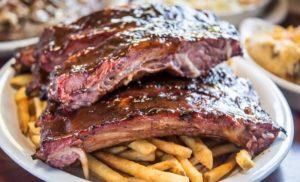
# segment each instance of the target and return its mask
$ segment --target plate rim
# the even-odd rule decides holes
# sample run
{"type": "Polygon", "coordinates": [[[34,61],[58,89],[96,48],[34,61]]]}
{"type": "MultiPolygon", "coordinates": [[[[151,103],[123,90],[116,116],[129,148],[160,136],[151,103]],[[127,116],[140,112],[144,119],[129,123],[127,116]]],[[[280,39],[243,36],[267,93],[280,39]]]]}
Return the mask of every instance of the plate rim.
{"type": "MultiPolygon", "coordinates": [[[[4,132],[0,132],[0,147],[11,159],[25,170],[39,178],[46,181],[57,181],[54,179],[58,174],[61,177],[68,177],[68,181],[77,181],[86,182],[87,180],[78,177],[69,173],[62,171],[58,169],[54,169],[40,161],[34,161],[28,164],[24,158],[22,159],[16,155],[21,151],[16,152],[17,148],[9,142],[8,147],[3,144],[8,143],[3,140],[8,139],[4,132]],[[47,170],[50,170],[50,174],[47,170]],[[54,170],[55,173],[51,173],[54,170]]],[[[294,133],[294,126],[291,111],[286,101],[281,92],[275,84],[266,76],[257,69],[256,71],[260,73],[275,89],[276,94],[279,98],[280,104],[282,111],[281,111],[286,118],[284,118],[288,127],[288,131],[290,136],[283,141],[280,145],[286,144],[279,158],[272,164],[272,168],[264,171],[264,172],[257,174],[259,175],[252,179],[256,181],[264,179],[268,175],[276,169],[284,158],[285,158],[289,151],[292,144],[294,133]]],[[[9,69],[15,58],[11,58],[0,70],[0,81],[2,84],[4,80],[8,81],[4,75],[10,73],[9,69]]],[[[5,125],[5,123],[2,115],[0,115],[0,126],[5,125]]],[[[4,89],[5,84],[0,85],[0,90],[4,89]]],[[[225,179],[222,181],[232,181],[229,179],[225,179]]],[[[0,131],[4,131],[2,127],[0,127],[0,131]]],[[[2,101],[2,97],[0,97],[0,101],[2,101]]],[[[0,104],[0,109],[2,106],[0,104]]]]}
{"type": "Polygon", "coordinates": [[[30,45],[37,43],[39,39],[39,37],[32,37],[28,38],[20,39],[8,41],[0,41],[0,53],[10,52],[15,50],[16,49],[30,45]]]}

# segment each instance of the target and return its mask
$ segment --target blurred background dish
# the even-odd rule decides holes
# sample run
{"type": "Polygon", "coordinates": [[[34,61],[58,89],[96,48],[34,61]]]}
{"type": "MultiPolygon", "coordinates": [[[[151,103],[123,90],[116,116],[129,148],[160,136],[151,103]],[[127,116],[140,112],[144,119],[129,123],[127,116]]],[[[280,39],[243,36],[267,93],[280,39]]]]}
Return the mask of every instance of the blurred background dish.
{"type": "Polygon", "coordinates": [[[274,25],[269,22],[255,18],[254,18],[244,20],[240,26],[241,40],[244,46],[244,55],[247,60],[258,67],[274,81],[281,89],[285,95],[291,107],[300,111],[300,87],[299,83],[300,75],[300,64],[299,60],[300,54],[300,46],[299,42],[300,36],[300,28],[289,28],[289,30],[285,30],[284,28],[274,25]]]}
{"type": "Polygon", "coordinates": [[[271,0],[104,0],[106,6],[115,5],[120,5],[129,3],[134,4],[156,3],[164,3],[170,5],[185,5],[193,7],[193,8],[210,10],[215,12],[218,15],[224,15],[231,14],[240,13],[244,11],[248,11],[256,9],[258,7],[266,5],[271,0]]]}
{"type": "Polygon", "coordinates": [[[230,22],[237,26],[246,18],[253,17],[261,17],[270,21],[274,23],[280,23],[285,17],[287,13],[288,9],[288,2],[285,0],[153,0],[104,0],[104,6],[111,6],[122,5],[128,3],[137,4],[141,4],[153,2],[158,3],[164,3],[172,5],[176,4],[179,5],[185,5],[193,7],[193,8],[210,10],[216,13],[216,15],[222,19],[230,22]]]}
{"type": "Polygon", "coordinates": [[[37,37],[43,32],[44,28],[55,24],[62,23],[69,23],[77,19],[82,16],[90,13],[94,11],[99,10],[102,6],[101,0],[1,0],[0,3],[0,56],[4,56],[12,53],[12,51],[18,48],[26,46],[37,42],[37,37]]]}
{"type": "Polygon", "coordinates": [[[261,17],[273,23],[279,23],[286,17],[288,6],[288,2],[285,0],[207,0],[64,0],[60,1],[56,0],[2,0],[0,3],[0,57],[8,57],[17,49],[37,42],[37,38],[41,33],[45,27],[60,23],[69,23],[81,16],[85,15],[97,10],[110,6],[122,5],[128,3],[139,4],[150,3],[160,3],[186,5],[201,9],[205,9],[213,11],[222,19],[230,22],[238,26],[243,19],[250,17],[261,17]]]}
{"type": "Polygon", "coordinates": [[[44,28],[54,24],[61,23],[69,23],[84,15],[88,14],[101,8],[101,0],[60,0],[62,1],[54,0],[2,0],[0,3],[0,41],[16,40],[33,37],[40,35],[44,28]]]}

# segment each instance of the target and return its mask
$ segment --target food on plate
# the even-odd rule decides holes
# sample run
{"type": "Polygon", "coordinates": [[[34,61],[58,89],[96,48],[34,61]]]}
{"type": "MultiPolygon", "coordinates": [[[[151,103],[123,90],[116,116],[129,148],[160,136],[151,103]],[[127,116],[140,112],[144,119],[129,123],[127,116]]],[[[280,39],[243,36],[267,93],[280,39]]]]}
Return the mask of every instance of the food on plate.
{"type": "Polygon", "coordinates": [[[109,181],[128,182],[127,178],[123,177],[122,175],[115,171],[105,164],[101,162],[92,156],[90,155],[88,155],[88,161],[89,169],[100,178],[104,180],[105,181],[109,181]]]}
{"type": "Polygon", "coordinates": [[[145,140],[137,140],[133,142],[128,145],[130,148],[140,153],[146,155],[150,155],[148,154],[154,153],[154,152],[157,148],[156,146],[145,140]]]}
{"type": "Polygon", "coordinates": [[[251,159],[251,155],[249,155],[249,154],[246,150],[243,150],[239,151],[236,155],[236,161],[243,170],[248,170],[254,166],[254,162],[251,159]]]}
{"type": "Polygon", "coordinates": [[[192,153],[192,150],[190,148],[184,147],[175,143],[170,142],[166,142],[162,140],[156,139],[150,139],[151,142],[159,149],[164,152],[171,154],[175,156],[186,158],[190,158],[192,153]]]}
{"type": "Polygon", "coordinates": [[[111,166],[121,171],[129,174],[135,177],[143,179],[147,181],[151,181],[158,182],[162,181],[169,182],[175,181],[182,182],[187,182],[189,181],[188,177],[183,176],[168,172],[161,171],[153,168],[144,166],[135,162],[124,159],[107,153],[98,152],[94,155],[98,158],[109,164],[111,166]]]}
{"type": "Polygon", "coordinates": [[[39,43],[33,47],[32,55],[20,53],[16,63],[26,66],[34,56],[33,71],[36,80],[29,89],[34,90],[39,87],[43,88],[43,80],[49,85],[48,98],[60,103],[62,109],[68,110],[90,105],[112,90],[144,75],[167,70],[175,75],[187,77],[197,77],[206,70],[235,55],[241,55],[237,32],[233,26],[227,23],[218,21],[212,13],[205,11],[199,11],[185,7],[176,6],[169,8],[158,5],[150,5],[138,7],[121,7],[117,9],[106,9],[82,18],[72,24],[63,26],[57,26],[46,29],[39,43]],[[45,80],[42,75],[51,72],[50,77],[45,80]]]}
{"type": "Polygon", "coordinates": [[[10,80],[10,84],[17,87],[24,86],[28,85],[31,81],[32,83],[33,77],[32,79],[32,74],[23,74],[19,76],[16,76],[10,80]]]}
{"type": "Polygon", "coordinates": [[[190,161],[186,158],[178,157],[178,160],[181,164],[184,169],[185,172],[187,177],[189,177],[190,181],[193,182],[202,182],[203,180],[202,173],[196,169],[196,167],[192,165],[190,161]]]}
{"type": "Polygon", "coordinates": [[[284,28],[277,25],[275,28],[269,31],[260,32],[255,34],[249,38],[247,38],[245,43],[247,51],[252,58],[260,65],[267,70],[276,75],[280,77],[298,84],[300,84],[300,27],[292,27],[284,28]]]}
{"type": "Polygon", "coordinates": [[[247,10],[251,8],[255,8],[256,7],[265,1],[266,0],[154,0],[156,1],[150,0],[104,0],[104,4],[105,6],[109,6],[122,5],[127,3],[138,4],[143,5],[141,4],[157,2],[158,3],[164,3],[170,5],[181,5],[190,6],[197,9],[201,9],[210,10],[218,14],[231,13],[239,12],[247,10]]]}
{"type": "MultiPolygon", "coordinates": [[[[230,141],[237,145],[245,148],[253,154],[260,153],[272,143],[280,130],[260,107],[258,98],[250,83],[245,79],[236,77],[229,68],[223,66],[210,70],[208,75],[193,79],[176,78],[166,75],[158,75],[133,83],[110,94],[93,105],[68,112],[60,112],[55,104],[50,106],[40,119],[38,124],[41,128],[42,141],[40,150],[34,156],[43,160],[56,167],[63,167],[76,161],[77,156],[69,152],[69,155],[74,157],[62,158],[61,155],[67,155],[68,148],[83,146],[85,151],[90,152],[103,148],[134,140],[146,138],[173,135],[188,135],[193,136],[197,135],[212,136],[216,138],[225,139],[230,141]]],[[[190,149],[174,143],[169,143],[156,139],[150,139],[151,143],[161,150],[176,156],[190,158],[194,147],[190,149]]]]}
{"type": "Polygon", "coordinates": [[[236,165],[236,161],[234,157],[232,156],[230,156],[228,160],[224,163],[213,169],[212,170],[205,173],[204,172],[204,176],[207,182],[212,182],[219,181],[223,176],[227,174],[232,170],[233,170],[236,165]]]}
{"type": "Polygon", "coordinates": [[[236,31],[232,25],[219,21],[210,12],[194,10],[186,7],[156,5],[126,6],[103,10],[82,18],[70,25],[64,25],[46,29],[38,44],[24,49],[17,56],[17,61],[14,67],[17,74],[12,80],[12,85],[18,88],[15,98],[19,108],[20,126],[24,134],[28,136],[36,146],[37,150],[33,157],[57,168],[64,168],[80,160],[85,178],[93,174],[105,181],[217,181],[225,177],[237,166],[248,171],[253,165],[252,158],[270,146],[283,129],[274,123],[268,114],[261,108],[258,96],[247,79],[237,77],[226,63],[221,63],[233,56],[242,54],[236,31]]]}
{"type": "Polygon", "coordinates": [[[235,145],[231,144],[223,144],[225,145],[220,145],[213,147],[212,147],[211,151],[212,149],[212,153],[214,157],[216,157],[226,154],[234,152],[238,150],[238,149],[235,145]]]}
{"type": "Polygon", "coordinates": [[[192,149],[193,153],[194,157],[195,155],[196,161],[197,161],[209,169],[212,169],[213,165],[213,158],[212,151],[200,140],[202,139],[198,139],[196,140],[190,137],[186,136],[182,136],[180,137],[186,145],[192,149]]]}
{"type": "MultiPolygon", "coordinates": [[[[230,96],[223,101],[228,101],[227,102],[231,100],[232,101],[228,103],[228,110],[237,98],[233,97],[232,99],[232,95],[234,96],[238,95],[241,100],[249,100],[249,102],[258,102],[257,96],[253,92],[253,91],[249,85],[248,85],[246,80],[239,78],[238,80],[234,80],[237,79],[233,74],[232,72],[227,73],[226,71],[230,71],[229,68],[224,67],[226,68],[216,68],[215,73],[211,73],[212,75],[202,78],[204,83],[206,80],[206,85],[205,83],[202,87],[200,84],[200,88],[203,87],[202,89],[198,89],[196,79],[195,81],[190,83],[187,87],[191,87],[192,91],[194,91],[190,93],[191,94],[186,96],[190,103],[200,103],[202,102],[192,97],[202,97],[203,101],[208,102],[206,106],[206,107],[210,106],[209,103],[210,101],[206,97],[212,93],[211,98],[212,105],[213,103],[217,95],[231,95],[231,98],[230,96]],[[218,86],[217,90],[226,90],[229,92],[227,93],[219,93],[215,92],[214,87],[218,86]],[[229,84],[232,88],[223,87],[218,84],[225,84],[225,83],[229,84]],[[249,94],[249,96],[244,96],[239,93],[238,92],[242,92],[245,94],[249,94]],[[231,84],[239,84],[237,85],[241,87],[236,87],[236,88],[231,84]],[[224,76],[228,75],[230,77],[226,78],[222,77],[222,75],[224,76]],[[233,91],[237,92],[238,93],[232,93],[233,91]],[[220,81],[223,83],[218,83],[218,81],[220,81]],[[249,97],[250,95],[250,100],[246,97],[249,97]],[[201,95],[201,92],[203,92],[203,95],[201,95]],[[253,98],[251,100],[251,97],[255,97],[253,98]],[[247,90],[242,90],[245,89],[247,90]]],[[[123,95],[116,94],[118,99],[117,98],[116,102],[113,96],[108,97],[112,99],[112,101],[106,103],[114,104],[116,107],[115,111],[110,110],[109,112],[105,111],[103,111],[103,113],[94,112],[90,112],[85,109],[89,109],[84,107],[81,113],[86,114],[86,116],[82,116],[82,120],[77,120],[83,122],[81,123],[77,123],[78,127],[83,127],[84,123],[88,124],[90,124],[85,122],[89,121],[91,117],[97,120],[99,120],[94,116],[99,114],[100,116],[106,113],[107,114],[117,115],[119,111],[120,111],[127,106],[131,106],[133,102],[134,103],[138,105],[132,107],[135,108],[139,108],[141,112],[142,111],[143,111],[142,105],[149,105],[148,103],[154,102],[148,98],[152,98],[149,96],[145,98],[144,98],[140,96],[144,96],[145,91],[139,89],[145,87],[150,91],[146,91],[149,92],[153,89],[155,91],[155,89],[159,85],[158,89],[161,90],[165,90],[165,87],[170,89],[170,91],[168,92],[164,92],[165,96],[164,95],[158,96],[157,97],[162,100],[160,101],[159,102],[156,98],[156,101],[161,107],[169,106],[167,105],[162,105],[160,104],[166,102],[173,103],[177,101],[172,99],[176,98],[177,97],[175,96],[182,95],[181,93],[177,93],[178,95],[171,94],[183,89],[185,85],[179,84],[178,85],[178,81],[174,80],[174,78],[170,77],[164,76],[165,80],[161,80],[161,77],[156,78],[156,80],[153,78],[149,80],[151,81],[147,80],[151,83],[153,82],[158,84],[154,84],[150,87],[147,83],[146,79],[145,82],[139,81],[142,83],[135,83],[138,84],[137,86],[133,85],[134,86],[129,85],[126,89],[129,91],[127,93],[122,90],[118,91],[123,95]],[[167,83],[172,79],[173,79],[173,84],[175,88],[169,87],[171,86],[167,83]],[[132,97],[131,100],[133,101],[128,101],[127,97],[129,97],[135,93],[136,97],[132,97]],[[139,90],[140,94],[139,96],[138,92],[139,90]],[[88,116],[89,114],[89,117],[85,117],[88,116]],[[133,89],[135,88],[136,90],[133,89]]],[[[191,160],[190,153],[186,154],[188,155],[182,155],[178,154],[178,147],[175,146],[181,146],[182,148],[186,148],[186,149],[182,151],[188,151],[192,151],[192,155],[196,155],[195,151],[193,154],[194,147],[193,146],[190,150],[189,147],[193,145],[195,144],[193,144],[185,147],[183,146],[184,144],[178,144],[171,142],[173,143],[166,141],[162,142],[162,140],[160,139],[149,139],[146,141],[153,144],[156,146],[156,150],[163,150],[165,154],[167,152],[172,155],[176,157],[185,156],[189,157],[191,160]],[[174,146],[173,149],[164,149],[169,147],[170,146],[174,146]],[[154,142],[156,141],[160,141],[160,143],[158,142],[154,142]]],[[[206,147],[204,142],[200,145],[204,145],[205,150],[209,150],[212,151],[207,153],[212,153],[212,154],[216,153],[220,153],[217,156],[223,155],[227,153],[231,153],[237,151],[237,147],[232,147],[232,143],[231,145],[218,144],[218,146],[215,146],[211,148],[206,147]],[[223,151],[222,155],[221,152],[216,152],[219,151],[223,151]],[[230,151],[228,152],[223,152],[225,151],[230,151]],[[230,149],[233,148],[235,149],[230,149]]],[[[104,136],[104,137],[99,136],[102,141],[103,138],[104,142],[108,142],[112,141],[113,138],[109,139],[104,135],[108,135],[108,137],[118,137],[114,139],[119,140],[120,134],[135,131],[134,128],[127,129],[127,131],[125,132],[124,131],[117,128],[115,129],[108,129],[108,133],[104,133],[100,131],[104,136]],[[115,135],[113,132],[111,131],[115,131],[115,135]]],[[[51,144],[51,136],[49,141],[47,138],[44,143],[45,143],[45,145],[54,146],[58,146],[58,144],[53,144],[56,142],[60,143],[61,147],[67,147],[68,149],[66,150],[61,148],[61,153],[65,158],[69,151],[72,154],[74,154],[74,150],[69,150],[69,147],[72,148],[76,146],[72,145],[74,146],[67,146],[68,142],[64,143],[63,139],[67,139],[63,136],[61,141],[57,140],[59,138],[53,138],[54,143],[51,144]]],[[[257,128],[253,131],[248,131],[251,132],[255,132],[257,136],[258,135],[262,135],[254,140],[262,142],[264,139],[266,142],[264,147],[266,147],[271,143],[274,138],[268,138],[272,134],[267,131],[265,132],[260,133],[259,128],[257,128]],[[266,137],[266,139],[264,138],[262,137],[266,137]]],[[[122,155],[123,152],[127,152],[133,149],[127,150],[130,147],[121,146],[117,146],[119,147],[115,147],[108,149],[103,149],[105,152],[114,153],[119,156],[123,158],[127,158],[124,154],[122,155]],[[118,152],[116,152],[116,148],[119,148],[118,152]]],[[[229,166],[226,163],[225,167],[218,168],[217,172],[208,173],[203,173],[203,175],[206,174],[207,178],[212,178],[211,175],[217,175],[222,176],[226,174],[230,171],[226,166],[229,166]]],[[[178,127],[178,125],[173,126],[176,128],[166,128],[164,132],[169,132],[168,131],[168,129],[173,130],[182,128],[182,129],[187,131],[189,133],[187,134],[193,133],[193,129],[192,131],[191,128],[183,126],[184,123],[183,123],[178,127]]],[[[260,106],[251,106],[250,104],[251,108],[255,108],[259,111],[251,111],[253,112],[257,112],[258,117],[263,117],[257,119],[264,119],[266,116],[268,122],[268,118],[266,114],[259,108],[256,108],[260,106]]],[[[189,115],[192,113],[182,113],[180,117],[186,121],[182,122],[188,122],[192,122],[193,118],[193,116],[189,115]]],[[[232,122],[237,122],[235,121],[226,121],[225,117],[226,118],[230,116],[228,115],[220,118],[215,120],[221,122],[220,124],[221,126],[224,121],[231,123],[232,122]]],[[[207,109],[212,111],[211,115],[214,112],[218,112],[216,109],[220,103],[216,103],[215,108],[213,105],[212,106],[207,109]]],[[[52,123],[54,127],[59,125],[64,122],[59,121],[54,123],[51,122],[53,121],[47,121],[48,124],[52,123]]],[[[195,141],[199,141],[199,139],[194,137],[190,137],[182,136],[180,138],[182,139],[184,143],[184,138],[187,138],[192,139],[195,141]]],[[[135,123],[141,124],[136,127],[139,128],[145,124],[145,123],[139,120],[135,120],[135,123]],[[143,123],[138,123],[141,122],[143,123]]],[[[262,125],[267,129],[271,127],[272,129],[272,124],[267,124],[262,121],[262,125]]],[[[73,125],[72,121],[66,121],[66,124],[70,125],[67,127],[61,127],[64,128],[69,128],[73,126],[73,125]]],[[[94,132],[92,128],[98,126],[92,125],[94,127],[87,127],[87,128],[92,131],[89,131],[95,135],[97,135],[98,134],[94,132]]],[[[77,135],[79,138],[83,138],[85,136],[78,135],[78,133],[74,134],[71,134],[71,138],[77,135]]],[[[58,157],[59,160],[63,156],[58,156],[61,155],[56,153],[51,156],[52,157],[58,157]]],[[[41,150],[48,153],[49,152],[47,148],[42,148],[39,150],[41,150]]],[[[216,126],[211,129],[216,130],[215,133],[220,133],[220,132],[216,127],[216,126]]],[[[102,108],[95,109],[91,108],[90,107],[91,111],[103,110],[102,109],[102,108]]],[[[129,160],[139,161],[138,156],[136,158],[132,158],[129,160]]],[[[237,113],[242,112],[244,112],[243,109],[239,110],[238,108],[234,108],[237,109],[237,113]]],[[[58,131],[49,131],[49,130],[45,132],[48,133],[55,133],[58,131]]],[[[51,163],[51,160],[58,160],[56,159],[50,158],[46,160],[51,163]]],[[[162,122],[162,121],[158,119],[153,121],[153,123],[158,122],[162,122]]],[[[157,110],[152,110],[153,113],[148,113],[150,114],[156,114],[157,110]]],[[[118,125],[120,125],[120,128],[123,127],[121,122],[118,122],[118,125]]],[[[126,127],[133,126],[129,124],[131,123],[126,123],[126,127]]],[[[140,133],[145,133],[149,135],[148,132],[143,131],[141,132],[137,132],[140,133]]],[[[44,129],[47,128],[52,128],[45,125],[44,124],[44,129]]],[[[224,126],[223,128],[219,128],[221,131],[227,127],[224,126]]],[[[248,108],[246,108],[247,112],[248,112],[252,109],[248,108]]],[[[234,134],[234,132],[230,131],[229,130],[229,134],[234,134]]],[[[159,109],[154,104],[153,108],[159,109]]],[[[182,79],[184,80],[178,79],[181,81],[189,81],[184,79],[182,79]]],[[[206,126],[205,125],[201,125],[201,123],[198,124],[202,127],[206,126]]],[[[246,127],[253,128],[255,127],[254,126],[248,126],[246,127]]],[[[97,139],[94,140],[90,138],[91,141],[95,142],[97,139]]],[[[139,146],[139,140],[136,140],[136,142],[139,146]]],[[[109,108],[110,107],[114,108],[114,106],[110,104],[109,108]]],[[[126,114],[131,114],[130,112],[126,112],[126,110],[125,109],[126,114]]],[[[248,117],[251,118],[255,116],[251,115],[248,117]]],[[[171,122],[166,126],[170,127],[171,122]]],[[[251,145],[255,146],[258,145],[254,143],[251,145]]],[[[73,117],[76,121],[76,117],[71,116],[72,119],[73,117]]],[[[104,105],[104,104],[100,102],[99,105],[104,105]]],[[[253,141],[246,142],[251,144],[253,141]]],[[[133,110],[132,108],[128,108],[128,110],[133,110]]],[[[129,119],[134,116],[129,116],[128,115],[129,119]]],[[[159,168],[158,170],[163,170],[163,168],[159,168]]],[[[178,98],[176,99],[182,100],[186,100],[178,98]]],[[[101,141],[97,141],[97,143],[101,143],[101,141]]],[[[67,159],[73,158],[71,157],[67,157],[67,159]]],[[[151,111],[152,108],[147,108],[151,111]]],[[[179,124],[183,121],[179,121],[178,120],[179,124]]],[[[76,154],[76,152],[74,156],[78,157],[76,154]]],[[[170,169],[170,167],[168,167],[166,170],[170,169]]],[[[131,142],[127,145],[130,146],[131,142]]],[[[165,112],[168,112],[167,108],[165,112]]],[[[78,128],[74,128],[75,131],[78,128]]],[[[183,133],[186,131],[180,131],[183,133]]],[[[166,136],[170,134],[166,133],[166,136]]],[[[144,136],[140,135],[138,136],[142,137],[144,136]]],[[[199,164],[199,162],[195,165],[195,166],[199,164]]],[[[190,92],[191,90],[186,90],[190,92]]],[[[157,95],[156,93],[158,92],[153,92],[157,95]]],[[[42,136],[44,135],[42,131],[42,136]]],[[[139,156],[143,155],[145,154],[141,154],[139,156]]],[[[87,148],[89,146],[87,145],[86,145],[87,148]]],[[[174,162],[171,163],[174,165],[174,162]]],[[[109,122],[106,124],[110,124],[109,122]]],[[[204,155],[206,160],[206,157],[204,154],[204,155]]],[[[152,126],[152,123],[148,123],[151,124],[152,126]]],[[[234,129],[238,130],[237,128],[234,129]]],[[[153,167],[156,169],[158,168],[153,167]]],[[[151,117],[151,115],[150,116],[147,117],[151,117]]],[[[108,125],[105,126],[108,127],[108,125]]],[[[87,135],[87,133],[84,134],[87,135]]],[[[172,110],[171,113],[172,115],[172,110]]],[[[115,123],[110,123],[113,124],[115,123]]],[[[64,133],[66,132],[61,132],[64,133]]],[[[92,136],[87,136],[90,137],[92,136]]],[[[253,137],[252,135],[251,138],[253,137]]],[[[236,138],[238,137],[233,137],[236,138]]],[[[135,139],[130,139],[133,140],[135,139]]],[[[211,143],[213,142],[208,142],[211,143]]],[[[214,142],[217,143],[219,142],[214,142]]],[[[82,145],[85,146],[84,144],[82,145]]],[[[142,147],[137,147],[140,148],[142,147]]],[[[215,177],[216,178],[219,176],[215,177]]]]}
{"type": "Polygon", "coordinates": [[[0,5],[0,41],[4,41],[21,39],[26,38],[38,36],[42,33],[45,27],[62,22],[69,22],[73,21],[81,16],[88,14],[96,10],[100,9],[102,5],[100,0],[64,0],[60,1],[52,0],[1,0],[0,5]]]}

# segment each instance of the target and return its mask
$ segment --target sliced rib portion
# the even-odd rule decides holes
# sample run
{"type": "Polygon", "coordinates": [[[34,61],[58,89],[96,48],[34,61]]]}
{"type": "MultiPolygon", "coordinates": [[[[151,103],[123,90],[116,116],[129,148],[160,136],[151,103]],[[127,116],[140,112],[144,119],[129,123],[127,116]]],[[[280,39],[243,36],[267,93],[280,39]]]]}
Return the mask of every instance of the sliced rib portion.
{"type": "Polygon", "coordinates": [[[235,55],[240,55],[241,51],[236,30],[232,25],[219,21],[212,13],[178,6],[168,7],[161,5],[146,5],[138,7],[122,7],[100,11],[84,17],[69,25],[56,26],[46,29],[35,48],[31,56],[22,50],[18,59],[21,63],[33,63],[34,73],[36,79],[32,87],[37,88],[42,80],[40,74],[44,72],[51,73],[49,90],[48,95],[50,99],[60,103],[63,109],[76,109],[82,106],[90,105],[112,90],[146,74],[150,74],[165,70],[180,76],[193,78],[198,76],[209,69],[235,55]],[[35,62],[27,60],[33,57],[35,58],[35,62]]]}
{"type": "MultiPolygon", "coordinates": [[[[96,46],[89,47],[72,55],[52,72],[50,78],[50,85],[48,95],[50,99],[60,103],[62,108],[67,109],[76,109],[81,107],[90,105],[114,89],[146,74],[152,74],[163,70],[167,70],[178,76],[194,78],[223,61],[233,56],[241,54],[236,31],[232,25],[217,20],[214,15],[205,11],[199,11],[185,7],[173,6],[175,7],[168,7],[160,5],[148,5],[143,7],[129,9],[128,13],[123,14],[119,17],[111,16],[106,16],[112,24],[119,23],[116,33],[110,36],[106,39],[96,46]]],[[[114,32],[109,25],[106,30],[114,32]]]]}
{"type": "Polygon", "coordinates": [[[92,152],[98,149],[108,147],[132,140],[173,135],[183,135],[194,136],[198,135],[217,138],[230,141],[254,154],[260,153],[272,143],[280,130],[272,121],[268,115],[260,106],[258,97],[251,85],[246,79],[236,77],[229,68],[222,66],[212,70],[205,76],[195,79],[171,78],[166,75],[160,75],[144,80],[133,83],[110,94],[91,106],[67,113],[59,113],[56,107],[49,107],[40,119],[39,124],[42,128],[42,141],[40,150],[34,156],[56,167],[63,167],[74,162],[79,157],[71,151],[67,152],[70,147],[80,147],[87,152],[92,152]]]}

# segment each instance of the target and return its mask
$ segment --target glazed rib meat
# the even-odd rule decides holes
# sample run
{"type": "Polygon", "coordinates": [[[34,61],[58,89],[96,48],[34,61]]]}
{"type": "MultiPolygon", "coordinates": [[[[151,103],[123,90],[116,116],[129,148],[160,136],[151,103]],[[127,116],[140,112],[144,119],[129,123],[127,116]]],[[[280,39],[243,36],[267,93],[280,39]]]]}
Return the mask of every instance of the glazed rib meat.
{"type": "Polygon", "coordinates": [[[193,78],[198,76],[219,63],[235,55],[240,55],[241,51],[236,30],[232,25],[219,21],[212,13],[178,6],[168,7],[161,5],[147,5],[139,7],[122,7],[115,9],[107,9],[82,18],[71,25],[57,26],[46,30],[36,48],[36,54],[37,68],[46,72],[51,72],[48,94],[49,99],[59,102],[64,109],[75,109],[92,104],[106,94],[123,85],[146,74],[150,74],[166,70],[178,76],[193,78]]]}
{"type": "Polygon", "coordinates": [[[254,154],[258,154],[269,146],[277,136],[281,128],[274,124],[268,114],[261,108],[258,97],[248,80],[236,77],[228,66],[221,65],[213,69],[205,76],[193,79],[189,79],[159,75],[154,76],[129,84],[126,88],[121,88],[106,96],[96,103],[88,107],[84,107],[75,111],[60,113],[50,106],[40,119],[39,124],[42,128],[42,138],[41,147],[34,156],[55,167],[63,167],[75,162],[79,156],[70,149],[79,148],[89,153],[99,149],[138,139],[175,135],[204,136],[230,141],[254,154]]]}

